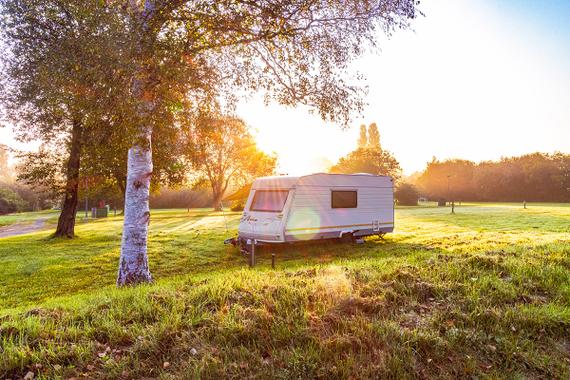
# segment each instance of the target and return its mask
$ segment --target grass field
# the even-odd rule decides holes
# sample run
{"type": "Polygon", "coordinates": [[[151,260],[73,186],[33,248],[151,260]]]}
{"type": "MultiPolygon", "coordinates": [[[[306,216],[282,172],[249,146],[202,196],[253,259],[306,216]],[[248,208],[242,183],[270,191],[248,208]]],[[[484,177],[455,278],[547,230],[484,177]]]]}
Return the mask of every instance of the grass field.
{"type": "Polygon", "coordinates": [[[256,268],[247,268],[245,258],[221,241],[235,233],[239,213],[226,214],[229,233],[223,215],[205,210],[153,210],[148,256],[156,284],[125,289],[115,289],[122,220],[119,216],[78,225],[76,240],[48,239],[49,231],[0,239],[0,378],[19,378],[32,371],[36,378],[241,378],[305,379],[310,378],[570,378],[570,204],[530,204],[526,211],[518,204],[463,204],[453,216],[447,208],[403,208],[396,211],[397,232],[383,239],[369,238],[362,245],[338,244],[292,247],[277,251],[277,269],[270,269],[270,251],[260,252],[256,268]]]}
{"type": "Polygon", "coordinates": [[[34,222],[39,219],[44,219],[46,223],[53,224],[57,224],[57,218],[59,215],[58,211],[47,210],[49,211],[30,212],[22,213],[17,213],[6,215],[0,215],[0,227],[15,224],[29,224],[34,222]]]}

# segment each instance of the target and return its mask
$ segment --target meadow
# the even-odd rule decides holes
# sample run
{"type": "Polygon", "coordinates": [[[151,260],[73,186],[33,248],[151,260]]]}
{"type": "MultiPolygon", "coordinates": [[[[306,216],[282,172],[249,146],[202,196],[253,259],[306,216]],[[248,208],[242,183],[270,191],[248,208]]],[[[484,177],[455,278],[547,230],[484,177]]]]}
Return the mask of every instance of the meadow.
{"type": "Polygon", "coordinates": [[[42,220],[46,222],[46,223],[57,224],[57,218],[60,212],[49,210],[47,211],[30,212],[22,213],[17,213],[5,215],[0,215],[0,227],[8,226],[15,224],[25,225],[33,223],[38,220],[42,220]]]}
{"type": "MultiPolygon", "coordinates": [[[[209,210],[152,210],[149,257],[155,284],[116,290],[115,285],[122,224],[121,216],[78,223],[76,240],[49,239],[49,230],[0,239],[0,378],[21,378],[32,372],[35,378],[214,378],[340,379],[357,378],[570,378],[570,204],[529,204],[526,210],[519,204],[480,204],[462,204],[452,216],[449,208],[411,207],[396,209],[396,232],[383,238],[370,237],[362,244],[327,244],[295,246],[258,252],[256,267],[248,268],[246,259],[234,247],[222,245],[224,239],[235,234],[240,213],[217,213],[209,210]],[[276,252],[276,269],[271,269],[271,255],[276,252]]],[[[19,220],[29,222],[41,216],[21,215],[19,220]]]]}

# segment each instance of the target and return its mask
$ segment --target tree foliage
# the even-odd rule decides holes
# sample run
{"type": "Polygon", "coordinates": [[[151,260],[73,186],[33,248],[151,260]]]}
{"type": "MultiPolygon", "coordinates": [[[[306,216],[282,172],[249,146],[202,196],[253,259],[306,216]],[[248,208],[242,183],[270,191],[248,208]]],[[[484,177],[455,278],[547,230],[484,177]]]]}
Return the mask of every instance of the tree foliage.
{"type": "Polygon", "coordinates": [[[360,148],[366,148],[368,144],[368,137],[367,132],[366,125],[362,124],[360,127],[359,136],[357,143],[357,147],[360,148]]]}
{"type": "Polygon", "coordinates": [[[370,2],[337,0],[251,1],[224,0],[215,2],[178,0],[180,1],[155,1],[147,16],[151,19],[149,33],[155,37],[147,39],[153,46],[149,53],[155,54],[157,48],[166,41],[171,48],[169,53],[175,60],[179,60],[178,54],[198,67],[209,67],[223,79],[219,85],[243,88],[249,91],[263,91],[269,98],[286,105],[307,104],[314,107],[324,120],[347,121],[352,111],[361,109],[362,103],[359,87],[350,82],[347,69],[350,61],[363,52],[365,46],[375,45],[376,32],[378,28],[390,34],[394,29],[407,26],[409,20],[416,16],[415,1],[400,1],[370,2]]]}
{"type": "Polygon", "coordinates": [[[14,191],[7,187],[0,186],[0,215],[11,213],[19,211],[24,211],[25,203],[18,193],[14,191]]]}
{"type": "Polygon", "coordinates": [[[383,149],[380,144],[380,135],[376,124],[372,123],[367,130],[365,125],[360,126],[360,134],[357,143],[357,149],[351,152],[346,156],[340,158],[337,164],[331,167],[330,173],[343,173],[347,174],[358,173],[367,173],[377,175],[384,175],[392,177],[396,181],[401,177],[401,169],[399,163],[391,153],[383,149]]]}
{"type": "Polygon", "coordinates": [[[343,173],[347,174],[358,173],[367,173],[377,175],[384,175],[392,177],[394,180],[398,180],[401,175],[401,169],[398,162],[391,153],[382,149],[363,148],[359,148],[344,157],[340,158],[337,164],[330,169],[331,173],[343,173]]]}
{"type": "Polygon", "coordinates": [[[67,155],[63,146],[57,143],[51,146],[49,143],[45,143],[40,146],[37,152],[23,152],[18,155],[19,163],[17,166],[17,180],[38,191],[46,192],[51,196],[55,198],[60,198],[65,191],[65,158],[67,155]]]}
{"type": "MultiPolygon", "coordinates": [[[[124,201],[126,186],[127,168],[126,164],[127,158],[127,152],[132,142],[132,136],[129,136],[123,128],[106,127],[102,129],[97,135],[90,138],[83,148],[82,155],[83,164],[81,170],[81,176],[88,181],[93,195],[98,191],[105,193],[116,199],[115,203],[120,206],[124,201]]],[[[164,186],[175,186],[183,184],[186,178],[187,168],[182,157],[182,153],[180,141],[182,137],[178,123],[168,124],[163,120],[157,123],[157,129],[161,137],[151,147],[154,159],[153,175],[151,179],[151,185],[153,192],[159,191],[164,186]]]]}
{"type": "Polygon", "coordinates": [[[124,33],[125,26],[120,15],[92,2],[7,0],[1,0],[0,5],[3,11],[0,20],[2,41],[7,49],[3,58],[2,103],[7,118],[14,123],[19,138],[25,141],[39,139],[43,141],[61,138],[61,133],[68,134],[74,119],[87,126],[109,116],[109,110],[129,106],[126,88],[130,79],[121,73],[128,72],[130,51],[124,49],[130,45],[124,41],[128,34],[124,33]]]}
{"type": "Polygon", "coordinates": [[[192,167],[201,179],[207,181],[212,190],[214,208],[219,209],[222,198],[230,186],[237,187],[243,186],[257,177],[270,175],[274,173],[276,165],[276,156],[267,154],[257,148],[255,141],[246,124],[241,120],[235,117],[205,114],[200,114],[195,121],[187,130],[188,135],[186,151],[186,155],[190,160],[192,167]]]}
{"type": "Polygon", "coordinates": [[[368,130],[368,142],[367,146],[372,149],[379,149],[381,148],[380,139],[380,134],[377,126],[376,123],[373,123],[369,125],[368,130]]]}
{"type": "Polygon", "coordinates": [[[32,188],[24,184],[17,182],[0,182],[0,188],[6,189],[18,195],[18,199],[21,199],[23,203],[18,206],[16,211],[34,211],[47,209],[52,207],[57,204],[48,192],[37,188],[32,188]]]}
{"type": "Polygon", "coordinates": [[[2,144],[0,144],[0,179],[6,179],[10,177],[8,159],[8,147],[2,144]]]}
{"type": "Polygon", "coordinates": [[[561,153],[550,154],[534,153],[517,157],[503,158],[498,161],[485,161],[478,164],[467,160],[452,160],[440,161],[434,158],[415,182],[430,199],[440,198],[470,201],[523,201],[566,202],[570,201],[570,155],[561,153]]]}

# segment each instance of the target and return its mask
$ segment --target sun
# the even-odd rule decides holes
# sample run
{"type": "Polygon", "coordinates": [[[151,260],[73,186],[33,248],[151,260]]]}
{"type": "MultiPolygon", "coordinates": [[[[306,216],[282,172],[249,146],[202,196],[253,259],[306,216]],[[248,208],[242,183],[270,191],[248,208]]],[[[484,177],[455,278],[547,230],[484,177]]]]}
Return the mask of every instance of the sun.
{"type": "Polygon", "coordinates": [[[262,102],[250,102],[240,106],[239,112],[251,128],[259,148],[267,153],[276,153],[278,157],[278,174],[301,175],[327,171],[340,157],[345,155],[356,147],[356,129],[352,128],[344,130],[334,125],[323,122],[320,118],[304,109],[297,108],[293,109],[276,105],[265,106],[262,102]]]}

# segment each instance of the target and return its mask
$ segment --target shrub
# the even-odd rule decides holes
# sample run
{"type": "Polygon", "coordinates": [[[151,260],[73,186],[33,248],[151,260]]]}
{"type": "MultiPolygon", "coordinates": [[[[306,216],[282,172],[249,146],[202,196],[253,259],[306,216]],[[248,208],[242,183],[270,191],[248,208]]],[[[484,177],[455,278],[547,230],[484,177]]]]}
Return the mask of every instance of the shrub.
{"type": "Polygon", "coordinates": [[[230,209],[232,211],[243,211],[245,206],[245,202],[242,200],[238,200],[240,201],[235,201],[231,204],[230,209]]]}
{"type": "Polygon", "coordinates": [[[211,203],[211,193],[203,189],[199,189],[195,190],[187,188],[178,189],[165,187],[156,193],[150,195],[150,204],[151,208],[160,208],[164,209],[169,208],[196,208],[209,207],[211,203]]]}
{"type": "Polygon", "coordinates": [[[8,188],[4,187],[0,187],[0,215],[6,214],[23,210],[25,203],[23,199],[15,192],[8,188]]]}
{"type": "Polygon", "coordinates": [[[397,188],[394,194],[395,199],[397,200],[398,204],[403,205],[407,205],[416,206],[418,202],[419,194],[418,190],[414,185],[407,183],[401,183],[397,188]]]}

